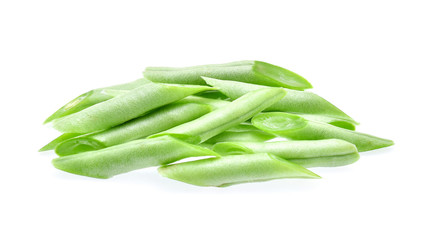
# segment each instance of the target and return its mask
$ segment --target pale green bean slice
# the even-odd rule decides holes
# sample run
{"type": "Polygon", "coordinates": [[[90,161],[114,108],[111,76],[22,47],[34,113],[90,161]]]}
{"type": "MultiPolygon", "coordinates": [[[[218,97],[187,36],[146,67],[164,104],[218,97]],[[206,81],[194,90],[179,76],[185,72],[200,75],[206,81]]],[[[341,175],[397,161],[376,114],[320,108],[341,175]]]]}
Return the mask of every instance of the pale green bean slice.
{"type": "Polygon", "coordinates": [[[263,142],[275,138],[276,136],[272,134],[267,133],[249,124],[241,124],[231,128],[211,138],[204,142],[206,144],[214,144],[222,142],[263,142]]]}
{"type": "Polygon", "coordinates": [[[146,137],[153,134],[169,129],[173,127],[195,119],[211,111],[211,107],[207,105],[194,103],[181,103],[177,102],[160,108],[148,114],[125,123],[103,131],[76,137],[62,142],[57,146],[55,150],[58,155],[63,156],[81,152],[95,150],[111,146],[146,137]]]}
{"type": "Polygon", "coordinates": [[[342,166],[354,163],[359,159],[359,154],[355,145],[346,141],[338,139],[326,139],[324,140],[311,140],[289,141],[265,142],[222,142],[214,145],[213,150],[222,155],[248,154],[257,153],[271,153],[307,168],[310,167],[329,167],[342,166]]]}
{"type": "Polygon", "coordinates": [[[268,88],[251,92],[232,102],[224,107],[219,108],[199,118],[168,130],[161,133],[150,136],[151,137],[155,137],[163,135],[171,135],[193,143],[201,143],[214,136],[219,134],[232,127],[249,119],[253,116],[274,103],[278,101],[285,95],[285,92],[277,88],[268,88]]]}
{"type": "Polygon", "coordinates": [[[47,144],[39,150],[39,152],[51,150],[54,150],[58,144],[62,142],[81,135],[83,134],[75,133],[64,133],[47,144]]]}
{"type": "Polygon", "coordinates": [[[264,181],[282,178],[320,178],[319,176],[303,167],[272,154],[262,153],[257,154],[235,155],[187,162],[159,167],[158,171],[162,176],[187,183],[199,186],[211,186],[222,187],[240,183],[264,181]]]}
{"type": "MultiPolygon", "coordinates": [[[[311,92],[299,91],[283,88],[287,93],[284,98],[266,109],[265,111],[279,111],[288,112],[300,115],[300,114],[309,119],[319,119],[319,121],[323,121],[329,123],[333,122],[335,123],[340,121],[345,122],[345,126],[350,129],[354,127],[350,125],[358,124],[354,120],[338,108],[323,98],[311,92]]],[[[267,88],[267,86],[263,86],[252,84],[225,80],[221,80],[205,77],[201,77],[210,85],[216,87],[225,95],[234,100],[247,93],[258,89],[267,88]]]]}
{"type": "Polygon", "coordinates": [[[225,100],[217,99],[213,99],[204,97],[196,96],[189,96],[179,101],[182,103],[195,103],[206,104],[210,106],[215,109],[216,109],[227,106],[227,105],[231,103],[231,102],[225,100]]]}
{"type": "Polygon", "coordinates": [[[379,138],[374,136],[337,127],[329,124],[307,120],[297,115],[278,112],[273,112],[269,113],[263,113],[256,116],[252,119],[252,124],[261,130],[294,140],[307,140],[328,139],[335,138],[344,140],[355,144],[359,152],[367,151],[390,146],[394,144],[391,140],[379,138]]]}
{"type": "Polygon", "coordinates": [[[143,168],[168,164],[188,157],[209,156],[219,156],[214,152],[205,148],[187,143],[168,136],[165,136],[157,138],[136,140],[122,144],[94,151],[81,153],[57,158],[52,161],[53,165],[59,169],[70,173],[97,178],[109,178],[116,175],[143,168]]]}
{"type": "Polygon", "coordinates": [[[271,64],[259,61],[241,61],[232,63],[220,64],[204,65],[181,68],[157,67],[150,67],[146,68],[144,74],[145,78],[155,82],[189,84],[206,84],[201,78],[201,76],[232,80],[242,82],[247,82],[262,85],[283,87],[300,90],[312,88],[311,84],[305,79],[299,75],[288,70],[271,64]]]}
{"type": "Polygon", "coordinates": [[[86,133],[107,129],[125,122],[140,116],[154,109],[181,99],[189,95],[199,92],[214,89],[205,86],[185,85],[172,85],[153,83],[148,83],[132,90],[127,93],[92,106],[78,112],[53,121],[53,127],[61,132],[86,133]]]}
{"type": "Polygon", "coordinates": [[[66,104],[45,120],[44,124],[52,121],[52,120],[60,118],[82,110],[96,104],[110,99],[121,94],[150,82],[151,81],[142,78],[135,81],[123,84],[113,86],[104,88],[95,89],[87,92],[77,97],[71,101],[66,104]]]}

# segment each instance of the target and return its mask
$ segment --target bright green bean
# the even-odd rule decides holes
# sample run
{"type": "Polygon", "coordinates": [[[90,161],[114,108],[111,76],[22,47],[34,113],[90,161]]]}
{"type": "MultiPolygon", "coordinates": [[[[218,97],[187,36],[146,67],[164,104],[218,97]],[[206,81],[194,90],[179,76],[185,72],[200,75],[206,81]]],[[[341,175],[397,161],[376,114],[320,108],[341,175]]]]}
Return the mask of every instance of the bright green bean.
{"type": "Polygon", "coordinates": [[[165,136],[157,138],[136,140],[122,144],[94,151],[81,153],[57,158],[52,161],[53,165],[59,169],[70,173],[97,178],[109,178],[116,175],[134,170],[143,168],[168,164],[184,158],[202,156],[217,156],[217,154],[210,150],[202,147],[190,144],[168,136],[165,136]]]}
{"type": "Polygon", "coordinates": [[[209,139],[204,142],[206,144],[214,144],[222,142],[263,142],[275,138],[276,136],[272,134],[267,133],[258,129],[251,125],[239,124],[241,125],[236,126],[225,131],[209,139]]]}
{"type": "Polygon", "coordinates": [[[201,143],[214,136],[219,134],[232,127],[249,119],[253,116],[274,103],[278,101],[285,95],[285,92],[277,88],[268,88],[251,92],[237,99],[224,107],[219,108],[199,118],[168,130],[149,137],[154,137],[162,135],[171,135],[193,143],[201,143]]]}
{"type": "Polygon", "coordinates": [[[107,129],[125,122],[140,116],[154,109],[181,99],[189,95],[202,91],[214,89],[205,86],[185,85],[172,85],[153,83],[148,83],[140,87],[134,89],[125,94],[116,97],[84,109],[78,112],[53,121],[53,127],[61,132],[84,133],[88,133],[107,129]]]}
{"type": "Polygon", "coordinates": [[[312,88],[311,84],[304,78],[286,69],[267,63],[259,61],[241,61],[224,64],[203,65],[181,68],[157,67],[150,67],[146,68],[144,74],[145,78],[155,82],[190,84],[206,84],[201,78],[201,76],[232,80],[242,82],[247,82],[262,85],[283,87],[300,90],[312,88]]]}
{"type": "Polygon", "coordinates": [[[51,150],[54,150],[58,144],[69,139],[82,135],[78,133],[64,133],[47,144],[39,150],[39,152],[51,150]]]}
{"type": "Polygon", "coordinates": [[[361,152],[390,146],[394,144],[393,141],[376,137],[370,135],[349,130],[337,127],[329,124],[307,120],[297,115],[277,112],[272,112],[270,113],[263,113],[256,116],[252,119],[252,124],[261,130],[294,140],[311,140],[335,138],[344,140],[352,143],[356,145],[357,149],[361,152]]]}
{"type": "Polygon", "coordinates": [[[182,103],[192,103],[205,104],[210,106],[214,109],[218,109],[219,108],[224,107],[231,103],[231,102],[219,99],[215,99],[197,96],[189,96],[179,101],[182,103]]]}
{"type": "Polygon", "coordinates": [[[58,155],[62,156],[74,154],[81,152],[95,150],[115,145],[142,138],[171,128],[181,124],[195,119],[211,111],[211,107],[207,105],[194,103],[181,103],[177,102],[163,107],[141,117],[132,120],[125,123],[103,131],[76,137],[62,142],[57,146],[55,150],[58,155]]]}
{"type": "Polygon", "coordinates": [[[310,167],[329,167],[342,166],[356,162],[359,158],[359,154],[355,145],[346,141],[337,139],[327,139],[323,140],[311,140],[289,141],[267,142],[222,142],[214,145],[213,150],[222,155],[262,153],[271,153],[307,168],[310,167]]]}
{"type": "Polygon", "coordinates": [[[282,178],[320,178],[319,176],[303,167],[272,154],[260,153],[261,154],[235,155],[187,162],[159,167],[158,171],[162,176],[187,183],[199,186],[210,186],[223,187],[235,184],[249,182],[265,181],[282,178]]]}
{"type": "Polygon", "coordinates": [[[95,89],[87,92],[77,97],[71,101],[66,104],[45,120],[44,124],[52,121],[52,120],[60,118],[82,110],[98,103],[108,100],[125,92],[127,92],[123,90],[131,90],[135,88],[143,85],[149,82],[151,82],[143,78],[135,81],[123,84],[113,86],[104,88],[95,89]]]}
{"type": "MultiPolygon", "coordinates": [[[[266,109],[265,111],[280,111],[293,113],[298,115],[302,114],[309,119],[318,119],[328,123],[343,121],[348,128],[354,128],[350,125],[357,124],[354,120],[338,108],[323,98],[311,92],[299,91],[283,88],[287,93],[284,98],[266,109]]],[[[268,87],[258,85],[233,81],[213,79],[215,78],[201,77],[210,85],[216,87],[225,95],[234,100],[247,93],[259,89],[266,88],[268,87]]]]}

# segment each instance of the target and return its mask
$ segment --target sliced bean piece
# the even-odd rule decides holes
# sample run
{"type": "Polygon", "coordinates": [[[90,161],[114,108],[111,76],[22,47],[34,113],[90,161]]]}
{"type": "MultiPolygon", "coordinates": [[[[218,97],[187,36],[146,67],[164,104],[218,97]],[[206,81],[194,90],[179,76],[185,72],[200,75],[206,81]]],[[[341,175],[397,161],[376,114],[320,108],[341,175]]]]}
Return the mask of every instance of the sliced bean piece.
{"type": "MultiPolygon", "coordinates": [[[[266,109],[265,111],[280,111],[298,114],[305,114],[305,118],[318,118],[328,123],[341,121],[346,122],[345,126],[349,128],[354,124],[358,124],[354,120],[338,108],[323,98],[311,92],[299,91],[283,88],[287,93],[284,98],[266,109]]],[[[234,100],[247,93],[258,89],[267,88],[267,86],[262,86],[248,83],[234,82],[236,81],[221,80],[205,77],[201,77],[210,85],[216,87],[225,95],[234,100]]]]}
{"type": "Polygon", "coordinates": [[[64,133],[47,144],[39,150],[39,152],[51,150],[54,150],[58,144],[69,139],[82,135],[78,133],[64,133]]]}
{"type": "Polygon", "coordinates": [[[199,118],[155,135],[149,137],[155,137],[163,135],[171,135],[192,143],[201,143],[214,136],[219,134],[232,127],[249,119],[253,116],[274,103],[278,101],[285,95],[285,92],[277,88],[268,88],[251,92],[232,102],[224,107],[219,108],[199,118]]]}
{"type": "Polygon", "coordinates": [[[202,147],[190,144],[168,136],[151,139],[144,139],[136,140],[122,144],[90,152],[85,152],[68,156],[60,157],[53,160],[53,165],[59,169],[70,173],[97,178],[109,178],[116,175],[138,169],[172,163],[178,160],[190,157],[205,156],[217,156],[217,154],[210,150],[202,147]]]}
{"type": "Polygon", "coordinates": [[[267,142],[223,142],[214,145],[213,150],[222,155],[248,154],[257,153],[271,153],[307,168],[310,167],[331,167],[347,165],[356,162],[359,158],[359,154],[355,145],[346,141],[337,139],[326,139],[324,140],[311,140],[289,141],[267,142]]]}
{"type": "Polygon", "coordinates": [[[394,144],[391,140],[379,138],[374,136],[345,129],[324,123],[307,120],[297,115],[277,112],[273,112],[269,113],[263,113],[256,116],[252,119],[252,124],[261,130],[294,140],[307,140],[328,139],[335,138],[344,140],[355,144],[359,152],[367,151],[390,146],[394,144]]]}
{"type": "Polygon", "coordinates": [[[257,154],[235,155],[187,162],[159,167],[158,171],[162,176],[187,183],[199,186],[211,186],[222,187],[240,183],[263,181],[282,178],[320,178],[319,176],[303,167],[272,154],[262,153],[257,154]]]}
{"type": "Polygon", "coordinates": [[[196,96],[189,96],[185,98],[179,101],[179,102],[184,103],[195,103],[206,104],[210,106],[215,109],[216,109],[227,106],[227,105],[231,103],[231,102],[219,99],[213,99],[204,97],[196,96]]]}
{"type": "Polygon", "coordinates": [[[293,113],[304,118],[308,120],[312,120],[313,121],[327,123],[331,125],[339,127],[350,130],[355,130],[356,128],[356,123],[358,126],[358,123],[350,121],[339,119],[338,119],[328,116],[313,114],[307,114],[293,113]]]}
{"type": "Polygon", "coordinates": [[[131,90],[135,88],[143,85],[150,82],[150,81],[143,78],[132,82],[113,86],[104,88],[95,89],[87,92],[77,97],[66,104],[45,120],[45,124],[54,120],[80,111],[96,104],[110,99],[123,93],[128,92],[125,90],[131,90]]]}
{"type": "Polygon", "coordinates": [[[204,65],[180,68],[158,67],[150,67],[146,68],[144,74],[145,78],[155,82],[189,84],[205,84],[201,76],[232,80],[242,82],[247,82],[262,85],[290,88],[300,90],[311,88],[313,87],[307,80],[295,73],[283,68],[267,63],[259,61],[241,61],[232,63],[220,64],[204,65]]]}
{"type": "Polygon", "coordinates": [[[211,91],[207,91],[195,94],[198,96],[207,98],[216,99],[224,100],[228,100],[228,97],[223,94],[219,91],[218,90],[215,90],[211,91]]]}
{"type": "Polygon", "coordinates": [[[76,137],[62,142],[55,149],[57,154],[61,156],[69,155],[87,151],[95,150],[111,146],[146,137],[153,134],[169,129],[173,127],[195,119],[211,111],[211,107],[207,105],[194,103],[173,103],[171,104],[156,110],[148,114],[125,123],[103,131],[76,137]]]}
{"type": "Polygon", "coordinates": [[[222,142],[263,142],[275,138],[276,136],[272,134],[264,132],[257,128],[252,125],[246,124],[241,124],[231,128],[211,138],[204,142],[206,144],[214,144],[222,142]]]}
{"type": "Polygon", "coordinates": [[[107,129],[125,122],[140,116],[154,109],[181,99],[189,95],[199,92],[213,89],[205,86],[185,85],[172,85],[153,83],[148,83],[132,90],[127,93],[92,106],[71,115],[66,116],[53,122],[53,127],[61,132],[84,133],[88,133],[107,129]]]}

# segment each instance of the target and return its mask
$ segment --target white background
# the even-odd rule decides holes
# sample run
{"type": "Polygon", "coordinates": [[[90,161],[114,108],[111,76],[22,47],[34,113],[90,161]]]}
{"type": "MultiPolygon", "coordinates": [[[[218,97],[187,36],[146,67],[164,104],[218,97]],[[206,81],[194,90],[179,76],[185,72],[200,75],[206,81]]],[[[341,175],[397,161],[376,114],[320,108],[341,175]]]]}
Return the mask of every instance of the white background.
{"type": "Polygon", "coordinates": [[[1,97],[0,239],[332,239],[429,239],[429,155],[429,121],[428,116],[430,63],[429,8],[424,1],[215,1],[0,1],[0,65],[1,97]],[[255,59],[279,65],[303,75],[314,85],[313,91],[331,101],[361,123],[358,130],[394,140],[396,145],[387,149],[364,153],[357,163],[345,167],[311,169],[323,177],[319,180],[277,180],[269,182],[239,185],[226,188],[201,188],[163,178],[152,168],[121,175],[108,180],[91,179],[60,172],[51,165],[52,153],[37,153],[38,149],[57,135],[55,131],[42,125],[43,120],[67,101],[90,89],[136,80],[146,66],[183,66],[255,59]]]}

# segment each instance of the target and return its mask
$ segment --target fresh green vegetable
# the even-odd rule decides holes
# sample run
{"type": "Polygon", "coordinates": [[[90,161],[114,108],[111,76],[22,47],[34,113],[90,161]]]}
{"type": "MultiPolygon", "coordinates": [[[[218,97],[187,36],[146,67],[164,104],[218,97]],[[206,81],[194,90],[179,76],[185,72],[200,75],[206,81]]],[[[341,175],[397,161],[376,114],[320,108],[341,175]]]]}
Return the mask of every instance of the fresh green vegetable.
{"type": "Polygon", "coordinates": [[[214,90],[212,91],[207,91],[195,94],[196,95],[202,97],[213,99],[228,100],[228,97],[223,94],[219,91],[218,90],[214,90]]]}
{"type": "Polygon", "coordinates": [[[197,118],[211,111],[211,107],[207,105],[194,103],[173,103],[171,104],[156,110],[148,114],[125,123],[103,131],[80,136],[61,142],[56,148],[56,153],[61,156],[75,154],[81,152],[95,150],[119,144],[138,139],[169,129],[173,127],[197,118]]]}
{"type": "Polygon", "coordinates": [[[231,128],[211,138],[204,142],[206,144],[214,144],[222,142],[263,142],[275,138],[276,136],[272,134],[267,133],[258,129],[251,125],[246,124],[242,124],[231,128]]]}
{"type": "Polygon", "coordinates": [[[185,85],[170,85],[154,83],[148,83],[132,90],[127,93],[105,101],[82,110],[78,112],[53,121],[53,127],[61,132],[82,133],[88,133],[101,130],[104,130],[143,115],[149,111],[181,99],[189,95],[199,92],[214,89],[205,86],[185,85]]]}
{"type": "MultiPolygon", "coordinates": [[[[321,120],[328,123],[344,121],[349,128],[354,124],[358,124],[354,120],[338,108],[323,98],[311,92],[299,91],[284,88],[283,90],[287,93],[284,98],[266,109],[265,111],[278,111],[294,113],[299,115],[304,113],[304,117],[311,119],[313,118],[321,120]]],[[[258,85],[225,80],[221,80],[205,77],[201,77],[210,85],[216,87],[224,94],[233,100],[238,98],[249,92],[269,87],[258,85]]]]}
{"type": "Polygon", "coordinates": [[[272,154],[260,153],[261,154],[238,155],[228,156],[219,158],[205,159],[159,167],[158,171],[162,176],[187,183],[199,186],[211,186],[222,187],[240,183],[262,181],[283,178],[320,178],[319,176],[303,167],[272,154]]]}
{"type": "Polygon", "coordinates": [[[43,151],[54,150],[58,144],[69,139],[82,135],[78,133],[65,133],[61,135],[47,144],[38,151],[42,152],[43,151]]]}
{"type": "Polygon", "coordinates": [[[210,106],[214,109],[218,109],[219,108],[224,107],[230,104],[231,102],[219,99],[213,99],[204,97],[196,96],[189,96],[179,101],[182,103],[192,103],[205,104],[210,106]]]}
{"type": "Polygon", "coordinates": [[[251,92],[237,99],[224,107],[219,108],[199,118],[168,130],[149,137],[154,137],[164,135],[171,135],[193,143],[201,143],[214,136],[217,135],[234,126],[245,121],[269,106],[278,101],[285,95],[285,92],[277,88],[268,88],[251,92]]]}
{"type": "Polygon", "coordinates": [[[135,81],[123,84],[113,86],[104,88],[95,89],[87,92],[77,97],[71,101],[66,104],[45,120],[44,124],[52,121],[52,120],[60,118],[82,110],[86,108],[96,104],[110,99],[123,93],[128,92],[125,90],[131,90],[138,87],[150,82],[143,78],[142,78],[135,81]]]}
{"type": "Polygon", "coordinates": [[[353,163],[359,159],[359,155],[354,144],[338,139],[328,139],[324,140],[311,140],[289,141],[267,142],[222,142],[214,145],[213,150],[222,155],[250,154],[255,153],[271,153],[307,168],[310,167],[330,167],[341,166],[353,163]]]}
{"type": "Polygon", "coordinates": [[[172,163],[178,160],[190,157],[205,156],[218,156],[215,152],[205,148],[187,143],[168,136],[164,136],[157,138],[136,140],[122,144],[94,151],[81,153],[57,158],[52,161],[53,165],[59,169],[70,173],[97,178],[109,178],[116,175],[138,169],[172,163]]]}
{"type": "Polygon", "coordinates": [[[158,67],[149,67],[145,69],[144,77],[155,82],[171,83],[190,84],[196,84],[200,85],[205,84],[201,76],[214,77],[212,78],[224,79],[270,86],[283,87],[300,90],[312,88],[311,84],[304,78],[286,69],[267,63],[259,61],[240,61],[224,64],[220,64],[204,65],[180,68],[158,67]]]}
{"type": "Polygon", "coordinates": [[[329,124],[307,120],[299,116],[286,113],[272,112],[270,113],[263,113],[256,116],[252,119],[252,124],[261,130],[294,140],[307,140],[328,139],[332,138],[343,139],[356,145],[357,149],[361,152],[390,146],[394,144],[393,141],[376,137],[370,135],[349,130],[337,127],[329,124]]]}

